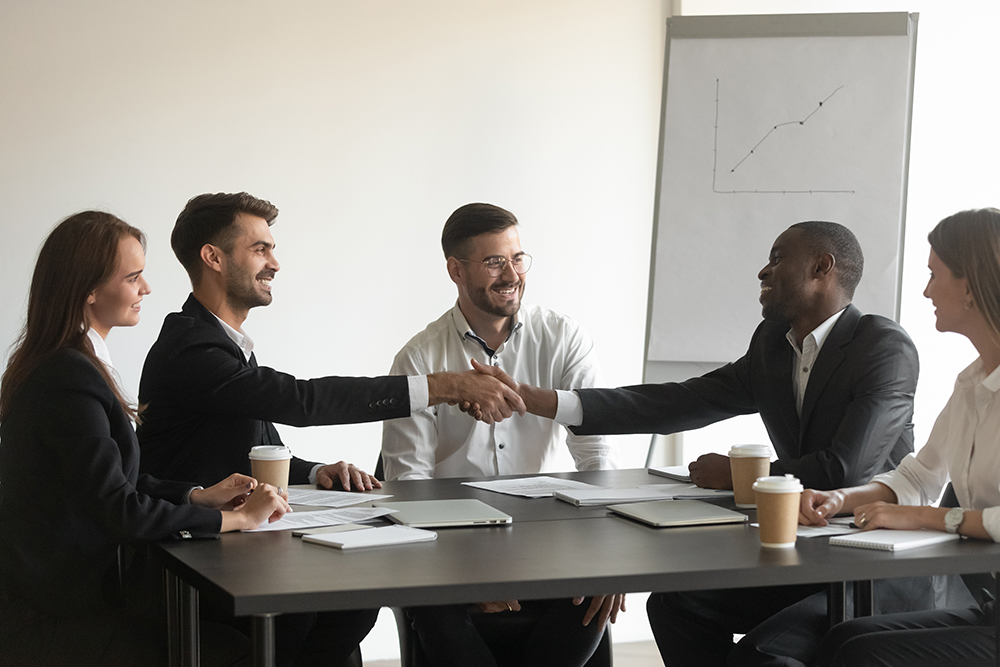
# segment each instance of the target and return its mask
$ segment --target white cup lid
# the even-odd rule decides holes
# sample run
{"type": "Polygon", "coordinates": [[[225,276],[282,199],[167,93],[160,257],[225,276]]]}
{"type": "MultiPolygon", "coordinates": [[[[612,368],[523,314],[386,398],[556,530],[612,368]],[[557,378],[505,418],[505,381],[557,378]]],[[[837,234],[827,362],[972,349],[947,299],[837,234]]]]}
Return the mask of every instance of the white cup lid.
{"type": "Polygon", "coordinates": [[[756,444],[742,444],[732,446],[729,452],[729,457],[742,458],[758,458],[765,457],[770,458],[771,452],[770,447],[766,445],[756,444]]]}
{"type": "Polygon", "coordinates": [[[795,493],[803,491],[803,486],[797,478],[790,474],[783,476],[775,476],[761,477],[756,480],[752,487],[754,491],[773,493],[795,493]]]}
{"type": "Polygon", "coordinates": [[[290,449],[283,446],[269,445],[253,447],[250,451],[248,458],[258,460],[281,460],[290,459],[292,456],[290,449]]]}

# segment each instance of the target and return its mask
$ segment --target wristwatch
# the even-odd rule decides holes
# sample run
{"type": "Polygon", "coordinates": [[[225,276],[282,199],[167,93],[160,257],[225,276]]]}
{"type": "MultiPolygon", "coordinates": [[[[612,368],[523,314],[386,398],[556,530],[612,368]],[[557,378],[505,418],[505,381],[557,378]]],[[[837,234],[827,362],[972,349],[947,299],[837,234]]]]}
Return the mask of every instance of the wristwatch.
{"type": "Polygon", "coordinates": [[[969,510],[959,507],[950,509],[946,514],[944,519],[946,531],[951,534],[956,534],[958,531],[964,519],[964,514],[969,510]]]}

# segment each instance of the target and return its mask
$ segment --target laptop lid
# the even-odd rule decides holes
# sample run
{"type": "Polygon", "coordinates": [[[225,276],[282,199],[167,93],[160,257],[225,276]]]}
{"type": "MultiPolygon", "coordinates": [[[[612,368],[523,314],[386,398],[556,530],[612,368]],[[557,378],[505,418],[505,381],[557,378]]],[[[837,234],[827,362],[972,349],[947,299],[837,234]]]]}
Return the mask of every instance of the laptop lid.
{"type": "Polygon", "coordinates": [[[748,521],[748,515],[697,500],[661,500],[655,501],[611,505],[607,508],[615,513],[655,527],[665,527],[728,523],[740,523],[748,521]]]}
{"type": "Polygon", "coordinates": [[[414,527],[450,527],[509,524],[513,522],[510,516],[476,499],[447,499],[441,500],[407,501],[379,503],[375,506],[394,509],[398,511],[387,516],[389,519],[402,525],[414,527]]]}

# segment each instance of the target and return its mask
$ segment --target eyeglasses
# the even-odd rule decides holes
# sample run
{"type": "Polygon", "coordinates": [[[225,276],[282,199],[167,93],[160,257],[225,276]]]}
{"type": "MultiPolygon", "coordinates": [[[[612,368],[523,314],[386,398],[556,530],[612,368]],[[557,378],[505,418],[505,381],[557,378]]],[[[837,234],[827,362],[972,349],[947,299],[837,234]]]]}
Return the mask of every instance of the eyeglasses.
{"type": "MultiPolygon", "coordinates": [[[[480,262],[487,270],[490,276],[497,277],[502,275],[505,271],[509,262],[516,273],[520,275],[527,273],[531,266],[532,262],[532,256],[526,253],[522,253],[511,259],[500,256],[490,257],[480,262]]],[[[460,259],[459,261],[470,263],[478,263],[474,260],[460,259]]]]}

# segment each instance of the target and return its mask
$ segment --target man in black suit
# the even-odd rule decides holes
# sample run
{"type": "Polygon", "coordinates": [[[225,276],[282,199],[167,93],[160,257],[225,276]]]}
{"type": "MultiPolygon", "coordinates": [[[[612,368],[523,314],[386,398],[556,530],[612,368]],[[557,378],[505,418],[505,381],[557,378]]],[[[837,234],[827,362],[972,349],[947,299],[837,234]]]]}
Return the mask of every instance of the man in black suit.
{"type": "MultiPolygon", "coordinates": [[[[907,333],[892,320],[862,313],[850,303],[863,270],[863,255],[854,234],[839,224],[826,222],[803,222],[792,226],[776,239],[767,264],[759,273],[763,318],[744,357],[711,373],[679,383],[555,392],[514,384],[532,413],[555,418],[579,435],[626,433],[670,433],[697,428],[735,415],[759,412],[778,456],[771,466],[771,475],[794,474],[806,487],[828,489],[864,483],[876,474],[893,469],[913,448],[912,413],[918,370],[917,352],[907,333]]],[[[815,585],[651,595],[646,609],[665,665],[723,665],[733,648],[732,634],[748,633],[740,646],[742,659],[765,662],[771,654],[794,655],[795,649],[777,645],[792,638],[757,640],[752,630],[775,613],[821,589],[815,585]]],[[[728,457],[709,453],[689,465],[692,481],[706,488],[732,488],[728,457]]]]}
{"type": "MultiPolygon", "coordinates": [[[[171,237],[172,248],[189,275],[194,290],[180,312],[167,315],[158,338],[145,359],[138,400],[147,407],[137,431],[141,450],[141,471],[159,477],[188,481],[205,486],[219,478],[218,471],[250,473],[248,454],[253,445],[282,444],[273,422],[298,426],[354,423],[404,417],[433,405],[482,397],[490,419],[498,421],[524,409],[520,397],[499,381],[471,371],[414,377],[396,376],[369,378],[325,377],[305,381],[257,364],[252,341],[241,328],[251,308],[271,304],[271,282],[280,267],[273,252],[275,244],[270,229],[279,211],[272,204],[244,193],[201,195],[190,200],[178,218],[171,237]]],[[[356,647],[376,621],[377,609],[334,613],[282,615],[277,620],[277,649],[280,664],[357,664],[356,647]]],[[[288,479],[292,484],[316,483],[328,488],[368,490],[380,484],[372,476],[343,461],[329,465],[294,458],[288,479]]]]}

